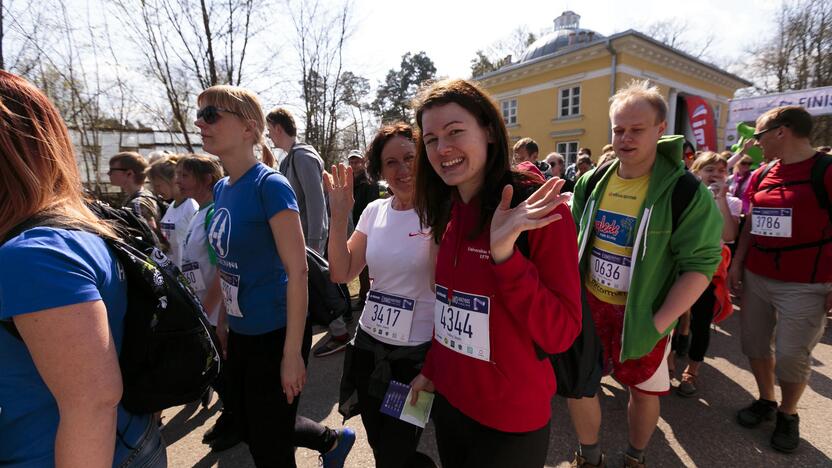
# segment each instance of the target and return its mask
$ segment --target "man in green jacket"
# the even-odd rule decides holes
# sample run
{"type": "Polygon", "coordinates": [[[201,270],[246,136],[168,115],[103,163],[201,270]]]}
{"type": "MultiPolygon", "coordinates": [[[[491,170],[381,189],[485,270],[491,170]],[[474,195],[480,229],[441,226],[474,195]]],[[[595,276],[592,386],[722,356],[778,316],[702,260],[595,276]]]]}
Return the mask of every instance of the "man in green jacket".
{"type": "MultiPolygon", "coordinates": [[[[587,184],[594,171],[585,174],[575,185],[572,215],[579,222],[579,258],[582,281],[587,292],[584,313],[590,313],[602,345],[604,373],[611,373],[631,391],[628,408],[629,446],[624,457],[624,466],[645,467],[644,452],[658,422],[660,407],[658,396],[670,391],[670,378],[666,363],[670,347],[670,335],[678,317],[688,310],[706,288],[721,259],[722,218],[706,186],[699,184],[673,227],[672,194],[678,180],[685,175],[682,153],[683,136],[663,137],[666,127],[667,103],[657,88],[645,82],[634,82],[611,98],[610,115],[613,133],[613,146],[619,161],[609,166],[590,193],[587,184]]],[[[598,444],[601,414],[597,393],[600,377],[584,398],[568,400],[569,411],[581,445],[572,466],[603,466],[605,462],[598,444]]]]}

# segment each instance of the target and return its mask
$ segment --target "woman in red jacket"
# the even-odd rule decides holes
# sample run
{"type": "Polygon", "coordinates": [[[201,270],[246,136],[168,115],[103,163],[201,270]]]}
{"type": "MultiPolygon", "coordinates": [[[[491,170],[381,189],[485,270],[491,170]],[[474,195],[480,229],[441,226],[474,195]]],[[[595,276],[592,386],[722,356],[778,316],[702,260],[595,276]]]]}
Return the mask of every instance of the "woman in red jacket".
{"type": "Polygon", "coordinates": [[[436,269],[436,294],[433,342],[420,375],[413,380],[413,389],[437,392],[433,411],[438,448],[443,467],[543,467],[549,440],[550,401],[557,387],[550,362],[537,356],[536,347],[550,354],[567,350],[580,331],[581,315],[576,228],[559,190],[563,182],[557,179],[543,180],[529,173],[512,172],[507,130],[496,104],[477,86],[462,79],[439,82],[424,91],[416,104],[416,120],[421,133],[417,143],[415,206],[423,226],[430,228],[439,247],[436,269]],[[544,184],[524,201],[520,193],[528,193],[536,184],[544,184]]]}

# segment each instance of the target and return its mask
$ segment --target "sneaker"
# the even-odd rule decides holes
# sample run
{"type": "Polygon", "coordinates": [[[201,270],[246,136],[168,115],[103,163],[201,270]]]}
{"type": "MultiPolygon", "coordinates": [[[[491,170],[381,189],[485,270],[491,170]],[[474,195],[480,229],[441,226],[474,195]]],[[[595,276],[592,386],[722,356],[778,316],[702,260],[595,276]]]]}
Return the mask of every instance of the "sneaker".
{"type": "Polygon", "coordinates": [[[776,402],[772,402],[761,400],[755,400],[751,405],[740,410],[737,414],[737,420],[740,425],[749,428],[755,427],[765,420],[770,420],[774,417],[777,407],[776,402]]]}
{"type": "Polygon", "coordinates": [[[675,392],[680,396],[685,397],[691,397],[695,395],[698,391],[696,384],[697,377],[695,374],[691,374],[687,372],[684,372],[680,383],[675,392]]]}
{"type": "Polygon", "coordinates": [[[778,451],[786,453],[792,453],[798,446],[800,438],[799,433],[799,417],[797,414],[789,415],[778,411],[776,415],[776,425],[770,441],[771,446],[778,451]]]}
{"type": "Polygon", "coordinates": [[[336,338],[329,334],[324,339],[321,344],[318,345],[313,352],[313,355],[318,358],[328,356],[345,350],[347,344],[349,341],[348,335],[343,338],[336,338]]]}
{"type": "Polygon", "coordinates": [[[626,468],[646,468],[646,462],[643,458],[641,461],[625,453],[623,456],[623,466],[626,468]]]}
{"type": "Polygon", "coordinates": [[[601,456],[600,461],[597,465],[588,463],[588,461],[583,456],[576,452],[574,460],[571,462],[570,467],[573,468],[584,468],[601,467],[605,467],[605,456],[602,452],[601,456]]]}
{"type": "Polygon", "coordinates": [[[348,427],[344,427],[338,431],[337,445],[333,449],[326,453],[321,455],[321,459],[323,468],[343,468],[347,457],[352,448],[355,441],[355,431],[348,427]]]}

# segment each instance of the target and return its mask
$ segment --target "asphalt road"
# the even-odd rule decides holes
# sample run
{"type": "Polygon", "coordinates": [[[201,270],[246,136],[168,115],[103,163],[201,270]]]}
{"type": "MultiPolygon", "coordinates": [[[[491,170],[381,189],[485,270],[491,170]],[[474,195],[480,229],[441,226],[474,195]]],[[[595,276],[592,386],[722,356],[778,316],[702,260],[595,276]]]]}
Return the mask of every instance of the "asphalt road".
{"type": "MultiPolygon", "coordinates": [[[[736,314],[712,330],[711,349],[700,374],[700,393],[696,398],[684,399],[672,393],[662,398],[662,417],[646,454],[648,466],[726,466],[749,467],[780,466],[832,466],[832,438],[829,427],[832,416],[832,326],[828,329],[814,353],[812,376],[799,408],[802,441],[797,451],[790,455],[781,454],[768,447],[773,421],[751,431],[735,424],[735,412],[756,397],[756,387],[739,343],[739,320],[736,314]]],[[[211,427],[218,414],[218,405],[216,401],[206,410],[194,405],[172,408],[164,413],[165,426],[163,433],[168,443],[169,467],[254,467],[244,443],[220,454],[213,454],[201,442],[202,434],[211,427]]],[[[308,373],[308,383],[301,399],[300,414],[333,427],[341,427],[342,420],[336,409],[343,353],[320,359],[311,358],[308,373]]],[[[604,396],[602,400],[603,419],[601,444],[608,457],[609,466],[620,466],[622,454],[626,447],[626,391],[608,376],[602,383],[604,396]]],[[[566,467],[572,458],[576,442],[563,399],[554,398],[552,429],[546,466],[566,467]]],[[[374,467],[374,462],[359,418],[346,421],[358,434],[356,443],[346,462],[347,467],[374,467]]],[[[433,429],[430,424],[422,437],[420,450],[438,462],[433,429]]],[[[318,466],[318,453],[298,448],[296,459],[300,468],[318,466]]],[[[315,341],[325,335],[318,332],[315,341]]]]}

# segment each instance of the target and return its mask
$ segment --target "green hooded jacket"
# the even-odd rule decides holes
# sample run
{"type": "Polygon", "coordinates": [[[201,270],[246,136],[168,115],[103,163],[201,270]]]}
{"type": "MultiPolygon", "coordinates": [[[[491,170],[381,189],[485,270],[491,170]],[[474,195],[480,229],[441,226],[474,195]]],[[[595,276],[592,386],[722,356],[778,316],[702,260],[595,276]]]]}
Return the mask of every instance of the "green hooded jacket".
{"type": "MultiPolygon", "coordinates": [[[[653,166],[645,201],[637,219],[637,232],[632,255],[630,286],[626,304],[620,360],[636,359],[649,353],[660,339],[672,331],[676,323],[661,333],[654,328],[653,316],[662,305],[666,296],[680,274],[687,272],[700,272],[710,280],[721,260],[721,239],[723,220],[710,192],[702,183],[689,204],[681,214],[677,228],[673,232],[672,221],[671,196],[677,180],[686,171],[681,157],[684,136],[664,136],[658,142],[656,159],[653,166]]],[[[581,277],[586,278],[589,255],[583,255],[591,244],[595,215],[611,175],[617,172],[620,162],[616,161],[598,182],[592,193],[586,193],[586,185],[594,170],[582,176],[577,182],[574,190],[572,210],[573,218],[579,220],[578,227],[579,257],[581,277]]]]}

